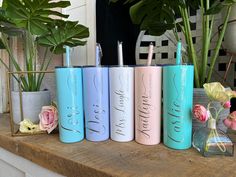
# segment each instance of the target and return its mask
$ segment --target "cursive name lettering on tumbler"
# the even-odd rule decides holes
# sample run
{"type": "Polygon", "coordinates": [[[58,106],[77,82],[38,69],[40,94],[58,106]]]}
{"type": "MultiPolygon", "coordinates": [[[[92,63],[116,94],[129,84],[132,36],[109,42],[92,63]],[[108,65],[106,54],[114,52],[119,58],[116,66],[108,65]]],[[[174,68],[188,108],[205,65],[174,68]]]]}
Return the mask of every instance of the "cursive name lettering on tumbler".
{"type": "Polygon", "coordinates": [[[169,115],[171,120],[170,121],[170,125],[172,130],[173,128],[173,131],[169,131],[168,133],[168,137],[172,140],[178,143],[182,142],[183,140],[182,133],[181,129],[182,131],[182,125],[181,127],[182,123],[181,122],[182,118],[180,114],[181,113],[180,106],[181,105],[177,105],[172,102],[172,106],[171,110],[168,111],[168,115],[169,115]],[[174,135],[172,134],[178,134],[178,136],[174,135]]]}
{"type": "Polygon", "coordinates": [[[126,123],[126,115],[125,106],[126,102],[128,99],[128,97],[126,96],[124,91],[120,89],[114,92],[114,96],[117,97],[118,97],[118,104],[113,108],[117,111],[121,113],[117,124],[115,124],[115,133],[121,135],[121,136],[125,136],[124,131],[126,123]]]}
{"type": "Polygon", "coordinates": [[[147,138],[150,138],[150,133],[149,135],[150,129],[150,120],[149,122],[151,110],[152,105],[150,103],[150,99],[148,95],[145,94],[141,96],[141,102],[138,108],[138,131],[142,134],[147,138]]]}
{"type": "Polygon", "coordinates": [[[91,119],[87,121],[87,127],[89,131],[90,129],[90,133],[94,133],[103,134],[105,131],[105,127],[101,122],[102,114],[105,114],[105,110],[104,110],[97,104],[93,104],[93,115],[92,119],[91,119]]]}
{"type": "Polygon", "coordinates": [[[177,143],[180,143],[184,141],[184,137],[182,130],[183,129],[182,126],[183,117],[180,115],[182,115],[181,106],[181,100],[179,95],[181,94],[177,88],[176,83],[175,76],[174,74],[173,81],[173,87],[174,89],[175,87],[176,97],[171,103],[170,107],[168,108],[168,112],[167,112],[170,117],[170,124],[167,126],[170,126],[170,130],[174,130],[172,131],[168,131],[167,135],[168,137],[168,138],[177,143]]]}

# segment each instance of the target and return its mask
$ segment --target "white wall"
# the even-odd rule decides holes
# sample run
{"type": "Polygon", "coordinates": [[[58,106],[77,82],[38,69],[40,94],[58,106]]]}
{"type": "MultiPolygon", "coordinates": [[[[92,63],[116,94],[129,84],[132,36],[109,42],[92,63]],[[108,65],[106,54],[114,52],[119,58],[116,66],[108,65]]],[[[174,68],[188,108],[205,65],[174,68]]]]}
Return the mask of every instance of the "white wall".
{"type": "Polygon", "coordinates": [[[72,5],[68,8],[63,9],[63,12],[68,14],[70,15],[69,19],[72,20],[78,21],[82,24],[88,27],[89,27],[89,31],[90,33],[86,46],[81,46],[74,48],[72,52],[71,51],[72,61],[72,65],[88,65],[95,64],[95,54],[96,34],[96,1],[94,0],[70,0],[71,4],[72,5]]]}

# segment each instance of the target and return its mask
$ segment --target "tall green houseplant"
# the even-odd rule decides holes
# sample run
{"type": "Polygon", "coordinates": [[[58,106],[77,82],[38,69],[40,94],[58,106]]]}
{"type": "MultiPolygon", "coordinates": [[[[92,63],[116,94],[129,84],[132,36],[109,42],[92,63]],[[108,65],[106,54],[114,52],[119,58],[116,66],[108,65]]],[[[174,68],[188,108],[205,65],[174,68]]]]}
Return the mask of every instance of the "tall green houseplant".
{"type": "MultiPolygon", "coordinates": [[[[140,29],[148,31],[148,34],[158,36],[164,34],[168,30],[172,30],[177,40],[179,40],[177,31],[178,27],[183,32],[187,46],[187,55],[190,63],[194,63],[195,87],[202,87],[204,83],[210,82],[215,64],[217,59],[224,35],[231,10],[231,6],[236,2],[236,0],[226,0],[222,1],[216,0],[126,0],[125,3],[132,3],[130,10],[130,15],[132,20],[134,24],[140,25],[140,29]],[[193,43],[191,31],[190,9],[196,10],[200,9],[202,24],[202,47],[200,53],[196,51],[193,43]],[[212,32],[215,19],[215,15],[219,13],[224,7],[226,10],[226,14],[223,18],[223,23],[219,33],[215,48],[214,49],[214,53],[210,59],[210,65],[208,65],[208,53],[210,46],[211,40],[213,35],[212,32]],[[175,20],[181,16],[181,21],[175,20]]],[[[114,2],[119,0],[110,0],[114,2]]]]}
{"type": "MultiPolygon", "coordinates": [[[[61,13],[55,10],[70,6],[70,1],[36,0],[3,0],[2,6],[0,10],[0,47],[6,50],[9,55],[9,58],[13,66],[16,71],[28,71],[28,73],[21,78],[23,91],[36,91],[40,90],[40,87],[45,74],[43,73],[36,74],[30,71],[46,71],[51,63],[54,54],[61,54],[65,52],[65,46],[73,47],[87,44],[86,41],[80,40],[89,36],[89,32],[88,28],[78,23],[78,21],[68,21],[68,15],[61,13]],[[13,49],[9,45],[9,40],[13,36],[18,36],[23,39],[24,47],[24,67],[20,66],[13,54],[14,53],[13,49]],[[39,68],[37,67],[38,51],[38,45],[46,48],[39,68]]],[[[0,62],[9,69],[8,63],[5,63],[0,57],[0,62]]],[[[15,77],[18,81],[20,80],[16,77],[15,77]]]]}

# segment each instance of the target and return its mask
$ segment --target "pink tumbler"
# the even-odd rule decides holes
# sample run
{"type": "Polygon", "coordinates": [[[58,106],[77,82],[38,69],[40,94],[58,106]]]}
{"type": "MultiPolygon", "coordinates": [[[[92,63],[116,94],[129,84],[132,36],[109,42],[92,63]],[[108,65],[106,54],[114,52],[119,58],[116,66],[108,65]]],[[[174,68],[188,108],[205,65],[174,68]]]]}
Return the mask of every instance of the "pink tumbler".
{"type": "Polygon", "coordinates": [[[160,143],[161,108],[161,94],[162,72],[162,68],[158,66],[142,66],[138,67],[135,67],[135,139],[138,143],[146,145],[154,145],[160,143]]]}

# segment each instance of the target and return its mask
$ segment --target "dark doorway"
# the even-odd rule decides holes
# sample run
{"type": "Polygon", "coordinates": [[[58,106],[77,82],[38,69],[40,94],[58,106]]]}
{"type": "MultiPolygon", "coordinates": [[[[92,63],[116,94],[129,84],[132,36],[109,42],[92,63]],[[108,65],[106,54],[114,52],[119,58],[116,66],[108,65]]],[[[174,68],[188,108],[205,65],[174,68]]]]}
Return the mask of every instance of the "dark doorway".
{"type": "Polygon", "coordinates": [[[231,105],[230,112],[236,111],[236,98],[232,98],[231,101],[231,105]]]}
{"type": "Polygon", "coordinates": [[[124,1],[120,0],[119,2],[115,3],[109,3],[109,0],[96,0],[96,10],[97,32],[97,42],[100,43],[103,51],[102,65],[118,65],[117,52],[117,42],[118,40],[123,42],[123,56],[125,65],[135,65],[135,46],[136,42],[139,32],[138,26],[133,25],[130,18],[129,13],[129,9],[130,5],[124,5],[125,0],[124,1]]]}

